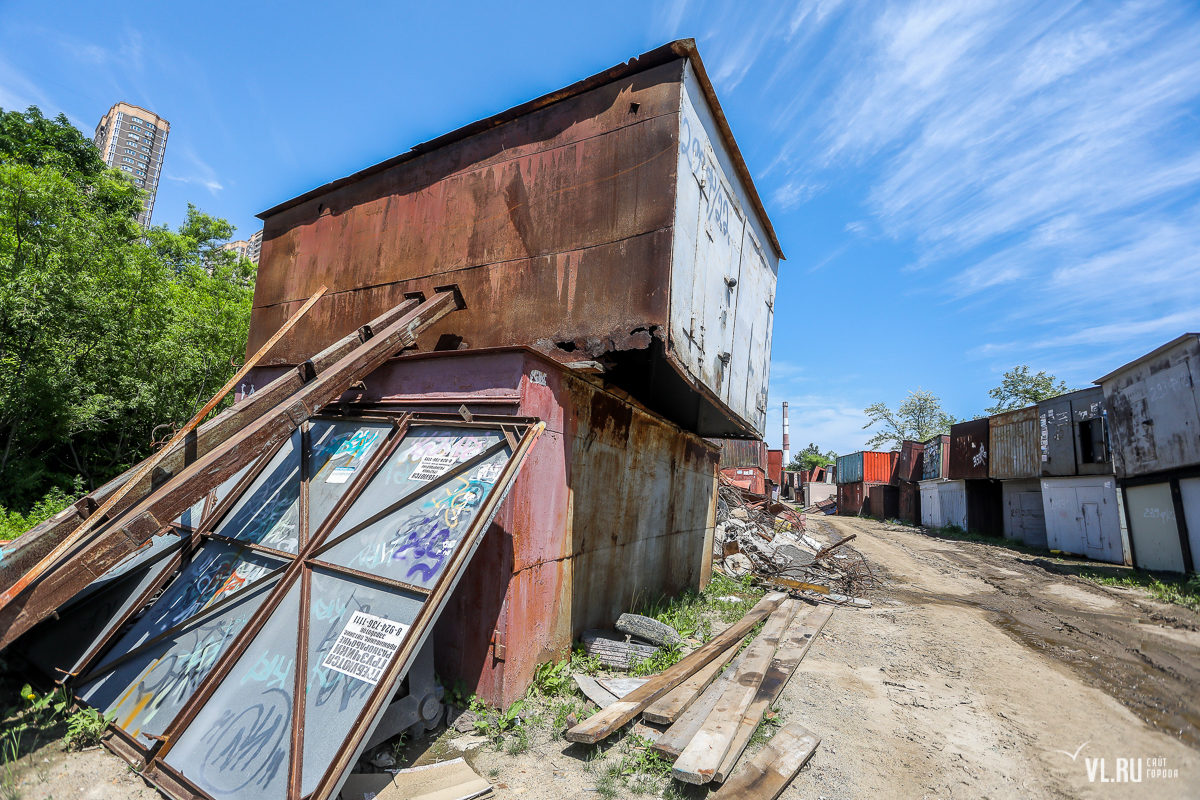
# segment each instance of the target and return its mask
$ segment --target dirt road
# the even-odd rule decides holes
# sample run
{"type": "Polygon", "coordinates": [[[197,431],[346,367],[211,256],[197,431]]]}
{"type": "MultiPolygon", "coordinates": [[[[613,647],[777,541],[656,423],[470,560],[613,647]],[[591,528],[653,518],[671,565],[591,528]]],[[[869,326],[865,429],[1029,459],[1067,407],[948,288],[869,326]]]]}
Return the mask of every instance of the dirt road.
{"type": "Polygon", "coordinates": [[[836,613],[785,692],[787,711],[824,736],[810,767],[789,789],[785,797],[861,798],[1200,797],[1200,626],[1194,613],[1146,599],[1140,592],[1111,589],[1047,570],[1045,561],[1000,547],[941,539],[869,521],[826,517],[810,520],[810,528],[839,536],[857,532],[856,547],[886,573],[890,587],[874,595],[875,606],[868,610],[846,609],[836,613]],[[1141,783],[1125,782],[1128,767],[1117,759],[1132,759],[1135,779],[1141,759],[1141,783]],[[1172,777],[1151,777],[1151,770],[1169,770],[1172,777]]]}
{"type": "MultiPolygon", "coordinates": [[[[809,517],[809,532],[829,542],[856,532],[854,544],[886,578],[887,587],[872,593],[872,609],[838,608],[785,690],[781,710],[782,721],[797,720],[823,738],[815,756],[782,796],[790,800],[884,798],[1200,798],[1200,617],[1186,610],[1150,600],[1142,592],[1102,587],[1069,575],[1069,565],[990,545],[941,539],[896,526],[855,519],[809,517]]],[[[496,786],[495,798],[533,800],[634,796],[704,797],[707,790],[659,780],[604,782],[605,765],[636,756],[620,743],[601,753],[562,741],[547,728],[530,731],[528,748],[496,750],[486,744],[463,753],[453,748],[454,731],[412,743],[401,767],[462,755],[496,786]]],[[[83,797],[122,800],[155,796],[118,758],[102,750],[65,754],[55,743],[23,758],[17,787],[22,798],[83,797]]]]}

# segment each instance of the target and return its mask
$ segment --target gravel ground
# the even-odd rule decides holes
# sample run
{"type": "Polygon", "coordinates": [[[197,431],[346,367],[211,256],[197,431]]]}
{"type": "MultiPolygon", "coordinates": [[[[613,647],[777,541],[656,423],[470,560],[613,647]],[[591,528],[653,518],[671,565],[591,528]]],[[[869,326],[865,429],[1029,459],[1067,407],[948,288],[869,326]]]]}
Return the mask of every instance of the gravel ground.
{"type": "MultiPolygon", "coordinates": [[[[856,546],[886,578],[887,586],[871,593],[872,609],[838,608],[783,693],[779,719],[799,722],[823,738],[815,755],[781,797],[838,800],[860,798],[1179,798],[1200,796],[1200,616],[1153,600],[1138,590],[1105,588],[1070,575],[1071,563],[991,545],[937,538],[914,529],[863,520],[810,517],[810,533],[829,542],[857,532],[856,546]],[[1142,760],[1142,783],[1116,782],[1119,759],[1142,760]],[[1103,758],[1107,782],[1101,784],[1097,759],[1103,758]],[[1152,767],[1178,777],[1152,777],[1152,767]]],[[[531,729],[523,752],[511,736],[500,750],[488,742],[460,751],[463,735],[450,730],[407,744],[400,766],[425,764],[462,755],[495,785],[497,798],[705,797],[705,787],[686,787],[633,770],[646,759],[634,738],[597,749],[569,744],[554,735],[548,723],[531,729]],[[622,763],[626,774],[605,777],[622,763]]],[[[15,769],[20,798],[135,798],[155,795],[121,760],[102,750],[66,753],[54,742],[24,757],[15,769]]],[[[526,709],[549,719],[551,711],[543,701],[526,709]]]]}

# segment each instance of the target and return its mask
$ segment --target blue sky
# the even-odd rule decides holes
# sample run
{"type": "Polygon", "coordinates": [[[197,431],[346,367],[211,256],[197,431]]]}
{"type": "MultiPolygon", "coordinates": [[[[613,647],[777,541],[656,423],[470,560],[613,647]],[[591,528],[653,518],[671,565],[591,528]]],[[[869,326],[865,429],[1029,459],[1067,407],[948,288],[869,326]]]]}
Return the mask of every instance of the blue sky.
{"type": "Polygon", "coordinates": [[[50,3],[0,1],[0,107],[62,112],[89,135],[111,103],[127,99],[172,121],[154,222],[176,225],[190,202],[235,223],[243,237],[259,229],[254,214],[309,189],[409,149],[411,145],[575,81],[674,38],[694,36],[789,259],[780,266],[767,442],[780,443],[780,402],[790,401],[792,442],[849,452],[864,442],[862,409],[876,400],[896,405],[917,388],[934,391],[958,417],[978,414],[1005,370],[1024,363],[1080,386],[1200,323],[1200,6],[1186,2],[1075,3],[967,2],[709,2],[570,4],[274,4],[50,3]]]}

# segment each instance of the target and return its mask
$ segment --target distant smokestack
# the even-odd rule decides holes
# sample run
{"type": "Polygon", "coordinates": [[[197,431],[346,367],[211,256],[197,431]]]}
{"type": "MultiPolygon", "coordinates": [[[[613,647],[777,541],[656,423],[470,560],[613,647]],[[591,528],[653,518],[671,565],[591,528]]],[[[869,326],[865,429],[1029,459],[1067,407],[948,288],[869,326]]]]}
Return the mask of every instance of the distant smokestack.
{"type": "Polygon", "coordinates": [[[783,456],[783,464],[785,468],[791,463],[790,453],[789,428],[788,411],[788,403],[783,401],[783,440],[782,444],[783,456]]]}

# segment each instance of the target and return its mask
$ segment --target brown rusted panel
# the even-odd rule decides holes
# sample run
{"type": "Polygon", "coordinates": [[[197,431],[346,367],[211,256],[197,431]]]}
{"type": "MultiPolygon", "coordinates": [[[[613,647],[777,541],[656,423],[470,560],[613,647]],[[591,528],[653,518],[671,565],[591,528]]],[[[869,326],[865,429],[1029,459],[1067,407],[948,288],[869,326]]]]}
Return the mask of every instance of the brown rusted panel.
{"type": "Polygon", "coordinates": [[[868,499],[869,515],[881,519],[893,519],[899,516],[900,510],[900,491],[898,487],[886,484],[875,484],[866,488],[868,499]]]}
{"type": "Polygon", "coordinates": [[[508,397],[519,392],[518,414],[542,417],[548,427],[527,458],[522,471],[446,610],[434,636],[439,675],[459,679],[489,702],[506,706],[524,693],[538,664],[568,656],[573,638],[585,628],[609,625],[637,599],[699,587],[704,571],[712,521],[718,448],[544,357],[521,348],[486,352],[447,352],[392,360],[364,380],[371,403],[445,402],[445,410],[456,410],[460,398],[508,397]],[[506,652],[499,658],[494,644],[497,632],[506,652]]]}
{"type": "MultiPolygon", "coordinates": [[[[331,336],[350,331],[413,291],[432,295],[434,288],[452,277],[467,300],[469,314],[455,315],[430,328],[418,341],[420,351],[526,345],[553,352],[558,360],[573,361],[610,351],[649,347],[649,326],[664,324],[668,315],[665,272],[669,265],[671,241],[669,231],[658,231],[580,251],[479,267],[325,296],[264,360],[268,363],[300,363],[331,336]],[[558,342],[567,342],[574,352],[555,350],[558,342]]],[[[301,302],[253,310],[248,348],[259,347],[301,302]]]]}
{"type": "Polygon", "coordinates": [[[901,448],[896,458],[894,480],[899,481],[918,481],[923,480],[924,443],[907,440],[902,443],[901,448]]]}
{"type": "Polygon", "coordinates": [[[1041,471],[1040,464],[1038,409],[1037,405],[1015,410],[989,417],[989,477],[1005,480],[1039,477],[1041,471]]]}
{"type": "Polygon", "coordinates": [[[778,486],[781,486],[783,481],[783,450],[768,450],[768,478],[778,486]]]}
{"type": "Polygon", "coordinates": [[[989,475],[990,446],[989,437],[989,419],[981,419],[960,423],[951,427],[948,472],[947,476],[950,480],[971,479],[987,479],[989,475]]]}
{"type": "Polygon", "coordinates": [[[899,485],[899,518],[914,525],[921,525],[921,494],[919,484],[915,482],[903,481],[899,485]]]}
{"type": "Polygon", "coordinates": [[[724,439],[708,439],[709,442],[721,448],[720,463],[720,469],[740,467],[755,467],[765,471],[768,463],[768,451],[765,442],[758,440],[724,439]]]}

